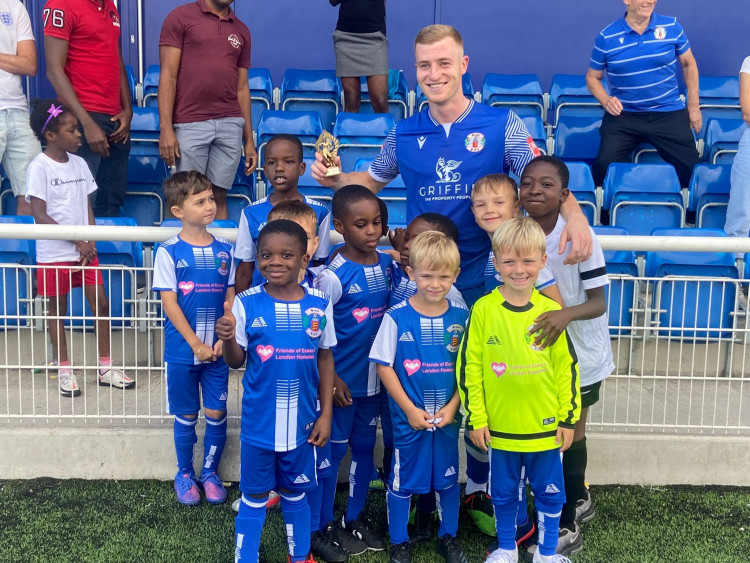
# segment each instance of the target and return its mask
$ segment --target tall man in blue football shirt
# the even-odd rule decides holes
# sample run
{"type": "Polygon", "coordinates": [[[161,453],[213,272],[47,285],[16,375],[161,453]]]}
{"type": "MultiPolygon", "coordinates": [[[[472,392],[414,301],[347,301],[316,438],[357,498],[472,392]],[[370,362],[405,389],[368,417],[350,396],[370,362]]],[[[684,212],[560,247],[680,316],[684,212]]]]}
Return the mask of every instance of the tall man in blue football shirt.
{"type": "Polygon", "coordinates": [[[633,151],[641,142],[649,142],[655,146],[660,156],[675,167],[682,186],[688,186],[693,167],[700,159],[691,130],[701,131],[702,121],[699,105],[699,77],[697,65],[684,30],[675,18],[653,13],[657,0],[623,0],[628,9],[625,15],[602,30],[595,42],[586,79],[588,88],[606,110],[600,130],[601,144],[592,171],[596,185],[602,185],[608,166],[611,162],[628,162],[633,151]],[[687,110],[681,98],[676,73],[677,60],[680,63],[687,88],[687,110]],[[603,73],[606,69],[612,95],[606,92],[602,84],[603,73]]]}
{"type": "MultiPolygon", "coordinates": [[[[325,177],[327,169],[319,153],[312,167],[312,175],[321,185],[335,189],[351,184],[362,184],[377,193],[401,173],[406,186],[407,223],[421,213],[434,212],[449,216],[458,227],[461,271],[456,284],[468,305],[472,305],[484,292],[484,270],[490,249],[489,239],[477,225],[471,211],[471,192],[476,181],[487,174],[513,171],[519,177],[526,164],[540,153],[519,117],[509,110],[476,103],[463,95],[461,81],[467,70],[469,58],[464,54],[462,37],[455,28],[445,25],[432,25],[421,29],[415,41],[417,81],[430,104],[418,114],[399,122],[389,134],[379,155],[367,171],[345,173],[331,177],[325,177]]],[[[566,263],[576,263],[589,257],[592,249],[589,226],[572,194],[563,204],[562,213],[567,223],[560,245],[560,253],[564,252],[568,242],[573,243],[566,263]]],[[[467,456],[467,484],[465,505],[472,515],[481,512],[491,517],[492,507],[486,494],[489,468],[485,455],[469,443],[473,454],[467,456]]]]}

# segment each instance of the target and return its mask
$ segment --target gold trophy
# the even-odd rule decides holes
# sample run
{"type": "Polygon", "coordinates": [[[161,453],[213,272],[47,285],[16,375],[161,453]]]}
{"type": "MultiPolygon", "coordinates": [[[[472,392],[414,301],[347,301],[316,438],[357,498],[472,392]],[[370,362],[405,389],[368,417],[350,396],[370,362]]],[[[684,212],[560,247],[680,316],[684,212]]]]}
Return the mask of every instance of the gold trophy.
{"type": "Polygon", "coordinates": [[[322,155],[322,159],[327,168],[326,177],[341,175],[341,169],[336,165],[335,161],[340,144],[338,140],[328,132],[324,130],[319,137],[315,144],[316,150],[322,155]]]}

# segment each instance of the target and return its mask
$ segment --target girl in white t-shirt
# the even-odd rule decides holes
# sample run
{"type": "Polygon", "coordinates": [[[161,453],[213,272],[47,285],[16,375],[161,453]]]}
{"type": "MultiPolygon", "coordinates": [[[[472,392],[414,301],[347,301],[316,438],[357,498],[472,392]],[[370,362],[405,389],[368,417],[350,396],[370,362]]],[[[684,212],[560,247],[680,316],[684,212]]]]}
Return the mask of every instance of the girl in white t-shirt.
{"type": "MultiPolygon", "coordinates": [[[[92,241],[36,240],[37,273],[37,286],[39,295],[49,298],[48,324],[54,358],[57,362],[60,393],[64,396],[78,396],[81,392],[69,359],[63,320],[67,310],[67,295],[72,287],[82,287],[91,310],[96,312],[96,323],[98,347],[98,383],[124,389],[134,387],[135,381],[119,370],[111,368],[109,336],[110,337],[109,306],[100,271],[83,267],[98,266],[96,244],[92,241]]],[[[98,188],[85,161],[73,154],[81,145],[81,134],[75,114],[55,99],[46,99],[33,103],[29,124],[39,140],[46,144],[44,152],[35,157],[28,166],[26,200],[30,202],[36,224],[91,225],[95,223],[88,196],[98,188]]]]}

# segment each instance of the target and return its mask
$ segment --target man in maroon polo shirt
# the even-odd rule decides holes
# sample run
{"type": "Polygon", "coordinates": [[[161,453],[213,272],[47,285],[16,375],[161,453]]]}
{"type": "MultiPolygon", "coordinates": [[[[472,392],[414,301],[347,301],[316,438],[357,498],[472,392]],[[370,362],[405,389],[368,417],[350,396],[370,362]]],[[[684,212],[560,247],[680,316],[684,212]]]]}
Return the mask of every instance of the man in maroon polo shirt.
{"type": "Polygon", "coordinates": [[[131,93],[121,54],[119,13],[112,0],[47,0],[43,12],[47,76],[61,101],[72,110],[78,119],[83,133],[83,144],[77,154],[85,159],[98,186],[92,206],[95,216],[118,216],[125,196],[130,142],[129,134],[132,115],[131,93]]]}
{"type": "Polygon", "coordinates": [[[198,0],[173,9],[167,16],[163,24],[159,41],[161,66],[158,93],[158,103],[160,119],[160,153],[168,166],[177,165],[178,170],[197,170],[207,175],[213,184],[217,208],[216,219],[227,219],[226,192],[231,188],[243,152],[242,143],[244,137],[245,176],[255,170],[257,157],[253,139],[248,72],[250,64],[250,34],[248,28],[237,19],[230,7],[232,0],[198,0]]]}

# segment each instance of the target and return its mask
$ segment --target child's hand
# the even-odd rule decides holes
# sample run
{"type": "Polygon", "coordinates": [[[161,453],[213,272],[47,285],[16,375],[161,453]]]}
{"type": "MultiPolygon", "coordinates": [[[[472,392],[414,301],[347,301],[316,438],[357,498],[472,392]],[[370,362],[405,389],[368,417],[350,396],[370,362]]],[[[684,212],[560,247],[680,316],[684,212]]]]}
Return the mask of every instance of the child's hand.
{"type": "Polygon", "coordinates": [[[224,302],[224,315],[216,321],[216,333],[221,341],[228,341],[233,339],[235,334],[236,320],[231,311],[231,307],[228,302],[224,302]]]}
{"type": "Polygon", "coordinates": [[[193,349],[193,352],[199,361],[203,362],[210,361],[215,361],[216,357],[214,354],[213,348],[211,346],[204,344],[200,344],[199,346],[193,349]]]}
{"type": "Polygon", "coordinates": [[[338,377],[338,375],[334,375],[334,397],[333,395],[334,404],[339,407],[344,408],[351,406],[353,403],[352,397],[349,389],[345,382],[338,377]]]}
{"type": "Polygon", "coordinates": [[[449,402],[436,412],[434,418],[436,420],[440,421],[433,425],[437,428],[441,428],[448,425],[453,423],[455,420],[455,415],[458,405],[454,406],[449,402]]]}
{"type": "Polygon", "coordinates": [[[535,319],[535,324],[529,329],[529,333],[533,335],[539,331],[541,333],[535,336],[534,345],[542,349],[554,344],[562,333],[566,328],[570,321],[565,309],[555,311],[551,311],[544,313],[535,319]]]}
{"type": "Polygon", "coordinates": [[[217,359],[223,355],[223,341],[218,339],[213,348],[213,352],[215,359],[217,359]]]}
{"type": "Polygon", "coordinates": [[[75,246],[76,248],[83,258],[90,262],[96,258],[97,254],[96,246],[93,242],[83,241],[75,241],[75,246]]]}
{"type": "Polygon", "coordinates": [[[490,442],[491,438],[489,430],[487,426],[481,428],[469,431],[469,436],[473,444],[483,452],[487,452],[490,442]]]}
{"type": "Polygon", "coordinates": [[[409,425],[415,430],[421,430],[434,429],[435,425],[432,420],[436,417],[416,407],[408,413],[407,413],[409,425]]]}
{"type": "Polygon", "coordinates": [[[560,446],[560,451],[563,452],[567,450],[571,446],[574,436],[575,429],[571,428],[566,428],[558,426],[555,443],[560,446]]]}
{"type": "Polygon", "coordinates": [[[327,416],[321,415],[316,421],[307,441],[317,447],[321,447],[325,445],[330,437],[331,423],[331,417],[327,416]]]}
{"type": "Polygon", "coordinates": [[[405,236],[405,228],[396,228],[395,230],[391,230],[388,234],[389,238],[391,244],[394,249],[400,252],[401,247],[403,243],[405,236]]]}

